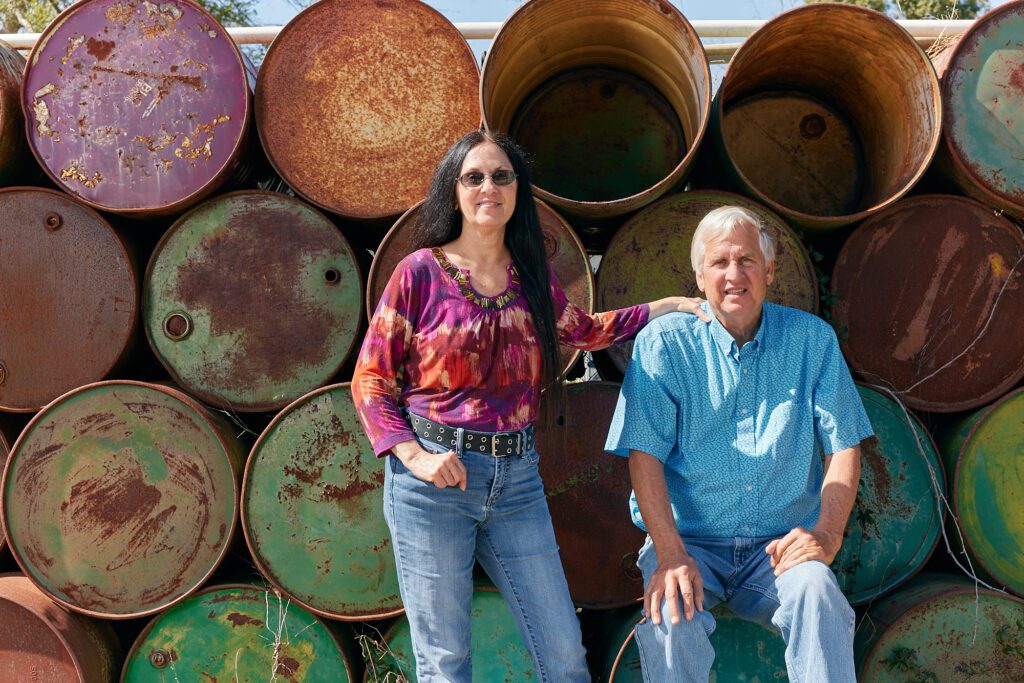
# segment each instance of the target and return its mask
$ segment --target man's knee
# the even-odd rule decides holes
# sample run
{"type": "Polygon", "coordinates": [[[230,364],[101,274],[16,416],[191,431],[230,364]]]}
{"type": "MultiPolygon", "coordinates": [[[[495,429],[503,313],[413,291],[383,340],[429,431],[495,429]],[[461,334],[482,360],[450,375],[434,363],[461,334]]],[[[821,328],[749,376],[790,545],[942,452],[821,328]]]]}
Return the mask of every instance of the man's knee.
{"type": "Polygon", "coordinates": [[[847,600],[842,593],[835,576],[829,567],[820,561],[809,561],[793,566],[777,578],[780,602],[784,603],[792,601],[803,602],[812,601],[852,611],[847,600]]]}

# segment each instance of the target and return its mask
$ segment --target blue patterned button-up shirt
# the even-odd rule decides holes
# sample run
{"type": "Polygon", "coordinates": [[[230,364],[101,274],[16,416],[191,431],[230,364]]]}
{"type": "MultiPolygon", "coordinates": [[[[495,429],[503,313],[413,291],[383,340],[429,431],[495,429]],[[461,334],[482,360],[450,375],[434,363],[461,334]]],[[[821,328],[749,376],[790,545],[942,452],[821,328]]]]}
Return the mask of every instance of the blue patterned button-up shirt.
{"type": "MultiPolygon", "coordinates": [[[[684,537],[759,537],[783,535],[798,525],[811,529],[819,516],[823,475],[822,456],[854,446],[873,432],[831,327],[819,318],[796,309],[765,303],[757,336],[741,348],[713,315],[711,324],[682,313],[666,315],[650,323],[637,337],[606,444],[607,451],[628,457],[630,449],[646,452],[665,464],[665,477],[677,528],[684,537]]],[[[646,531],[633,493],[629,504],[635,524],[646,531]]]]}

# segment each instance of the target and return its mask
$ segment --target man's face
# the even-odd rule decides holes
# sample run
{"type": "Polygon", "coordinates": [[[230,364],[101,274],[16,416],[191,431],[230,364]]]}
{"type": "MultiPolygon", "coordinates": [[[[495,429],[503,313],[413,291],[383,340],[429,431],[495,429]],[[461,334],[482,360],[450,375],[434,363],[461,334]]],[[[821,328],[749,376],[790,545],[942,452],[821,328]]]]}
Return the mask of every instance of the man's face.
{"type": "Polygon", "coordinates": [[[760,248],[757,229],[746,224],[731,234],[708,242],[701,268],[696,274],[697,283],[722,323],[728,328],[734,325],[742,327],[758,321],[768,287],[774,278],[774,262],[766,263],[760,248]]]}

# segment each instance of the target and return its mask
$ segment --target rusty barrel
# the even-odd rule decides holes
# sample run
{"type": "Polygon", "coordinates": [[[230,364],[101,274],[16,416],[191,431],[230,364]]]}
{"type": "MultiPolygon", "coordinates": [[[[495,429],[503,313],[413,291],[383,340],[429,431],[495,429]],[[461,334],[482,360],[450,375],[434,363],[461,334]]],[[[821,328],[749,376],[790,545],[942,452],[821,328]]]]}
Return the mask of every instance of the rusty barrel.
{"type": "Polygon", "coordinates": [[[246,464],[241,503],[242,528],[253,557],[262,574],[293,601],[318,614],[334,619],[357,620],[394,616],[402,612],[393,550],[382,507],[384,462],[376,458],[355,410],[349,383],[325,387],[299,399],[276,416],[257,441],[246,464]]]}
{"type": "Polygon", "coordinates": [[[976,20],[950,51],[942,79],[942,98],[944,114],[941,167],[966,193],[988,205],[1019,218],[1024,218],[1024,173],[1021,162],[1024,157],[1024,3],[1016,1],[994,8],[976,20]]]}
{"type": "MultiPolygon", "coordinates": [[[[690,256],[692,237],[700,221],[709,211],[724,205],[738,206],[752,211],[776,240],[775,279],[769,288],[767,300],[814,313],[818,310],[817,282],[809,255],[795,234],[780,217],[770,210],[752,201],[731,193],[715,191],[691,191],[667,197],[638,213],[620,228],[610,243],[598,269],[596,307],[600,310],[614,309],[670,296],[703,296],[697,287],[690,256]]],[[[620,374],[629,363],[632,342],[609,348],[606,352],[620,374]]]]}
{"type": "Polygon", "coordinates": [[[1024,600],[985,589],[976,590],[975,584],[961,577],[933,574],[917,578],[904,589],[872,606],[858,624],[854,648],[859,680],[872,683],[903,683],[907,681],[992,681],[1015,683],[1024,680],[1024,600]]]}
{"type": "Polygon", "coordinates": [[[0,489],[4,529],[13,554],[26,575],[56,602],[87,615],[116,619],[147,616],[184,599],[210,576],[226,553],[235,527],[238,496],[236,473],[241,470],[242,453],[231,427],[185,394],[171,388],[134,381],[107,381],[81,387],[60,397],[32,419],[11,450],[0,489]]]}
{"type": "Polygon", "coordinates": [[[190,0],[169,0],[155,4],[146,0],[86,0],[73,4],[46,28],[29,57],[22,93],[31,149],[56,185],[99,209],[136,216],[176,213],[216,191],[236,172],[252,114],[246,71],[235,43],[211,14],[190,0]]]}
{"type": "Polygon", "coordinates": [[[33,412],[74,387],[103,379],[117,366],[133,345],[139,305],[136,267],[124,241],[98,213],[62,193],[41,188],[10,188],[0,191],[0,214],[3,218],[0,267],[0,359],[0,411],[33,412]]]}
{"type": "Polygon", "coordinates": [[[20,97],[22,77],[26,62],[19,52],[0,40],[0,187],[10,185],[20,180],[26,180],[26,164],[30,163],[31,156],[25,136],[25,122],[20,97]]]}
{"type": "Polygon", "coordinates": [[[401,214],[427,194],[433,171],[449,146],[481,123],[477,94],[479,72],[474,55],[459,31],[439,12],[416,0],[320,0],[291,20],[273,42],[263,62],[256,92],[256,115],[261,141],[274,168],[300,195],[327,211],[356,219],[379,219],[401,214]]]}
{"type": "Polygon", "coordinates": [[[689,173],[709,121],[711,82],[707,60],[697,34],[681,13],[668,2],[653,3],[642,0],[530,0],[516,9],[497,32],[486,59],[481,80],[481,100],[486,127],[511,134],[533,158],[533,178],[537,195],[557,208],[583,220],[619,216],[643,207],[681,184],[689,173]]]}
{"type": "Polygon", "coordinates": [[[23,681],[59,681],[63,683],[110,683],[114,682],[120,652],[114,633],[108,624],[70,612],[55,604],[25,576],[3,575],[0,579],[0,681],[13,683],[23,681]]]}
{"type": "Polygon", "coordinates": [[[361,322],[362,276],[354,252],[340,232],[324,215],[299,200],[272,192],[246,191],[223,195],[203,203],[178,220],[163,237],[151,257],[144,280],[143,315],[145,331],[155,354],[177,383],[193,395],[214,406],[243,412],[276,410],[330,380],[336,374],[355,345],[361,322]]]}
{"type": "MultiPolygon", "coordinates": [[[[1024,423],[1024,389],[1016,389],[992,404],[953,424],[938,436],[951,482],[949,496],[954,514],[976,570],[980,569],[999,584],[1024,597],[1024,468],[1024,439],[1021,434],[1024,423]]],[[[952,530],[951,543],[955,551],[962,547],[959,536],[952,530]]]]}
{"type": "Polygon", "coordinates": [[[944,512],[940,502],[940,492],[944,495],[945,479],[939,454],[930,436],[918,419],[883,391],[859,385],[858,391],[875,435],[861,444],[861,473],[857,497],[845,530],[843,544],[831,566],[850,604],[856,605],[871,601],[904,583],[919,571],[934,551],[942,531],[944,512]]]}
{"type": "MultiPolygon", "coordinates": [[[[0,472],[2,472],[5,466],[10,451],[10,447],[8,442],[5,438],[3,431],[0,431],[0,472]]],[[[0,526],[0,552],[2,552],[6,544],[6,538],[1,525],[0,526]]]]}
{"type": "MultiPolygon", "coordinates": [[[[594,282],[589,262],[582,243],[570,227],[559,215],[543,202],[538,200],[536,204],[548,260],[569,300],[587,312],[594,312],[594,282]]],[[[414,236],[422,205],[422,201],[399,218],[376,249],[369,275],[366,298],[366,307],[368,318],[372,316],[391,276],[400,261],[415,250],[414,236]]],[[[562,346],[563,367],[568,371],[581,352],[562,346]]]]}
{"type": "Polygon", "coordinates": [[[732,58],[717,95],[712,116],[717,149],[729,181],[796,224],[821,230],[857,222],[897,200],[923,175],[937,148],[940,134],[941,104],[938,82],[928,58],[906,30],[880,12],[844,4],[828,3],[800,6],[776,16],[748,38],[732,58]]]}
{"type": "Polygon", "coordinates": [[[940,413],[976,408],[1004,394],[1024,376],[1024,285],[1024,237],[1014,224],[973,200],[945,195],[926,195],[905,199],[861,224],[843,245],[834,269],[832,314],[837,326],[848,330],[841,344],[847,360],[866,382],[890,387],[911,407],[940,413]]]}

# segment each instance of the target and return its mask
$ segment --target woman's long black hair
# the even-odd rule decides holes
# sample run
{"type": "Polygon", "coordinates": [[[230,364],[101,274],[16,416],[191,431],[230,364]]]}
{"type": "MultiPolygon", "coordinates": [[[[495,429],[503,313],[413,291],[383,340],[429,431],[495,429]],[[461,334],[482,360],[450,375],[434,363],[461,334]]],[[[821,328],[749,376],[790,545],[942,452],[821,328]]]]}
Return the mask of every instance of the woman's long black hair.
{"type": "MultiPolygon", "coordinates": [[[[463,217],[456,209],[456,185],[464,161],[471,149],[485,142],[493,142],[508,156],[518,180],[515,210],[506,226],[504,241],[512,256],[540,343],[542,355],[542,387],[546,388],[558,380],[562,368],[555,320],[550,291],[550,278],[540,222],[532,192],[529,170],[522,151],[509,137],[497,132],[477,130],[464,135],[448,151],[435,171],[429,193],[422,206],[414,237],[418,248],[440,246],[460,237],[463,217]]],[[[549,408],[558,408],[547,401],[549,408]]]]}

